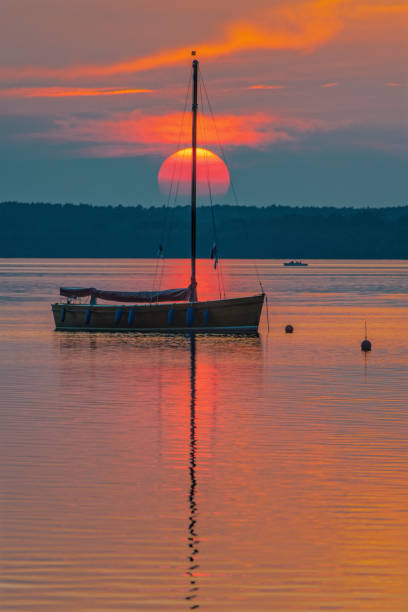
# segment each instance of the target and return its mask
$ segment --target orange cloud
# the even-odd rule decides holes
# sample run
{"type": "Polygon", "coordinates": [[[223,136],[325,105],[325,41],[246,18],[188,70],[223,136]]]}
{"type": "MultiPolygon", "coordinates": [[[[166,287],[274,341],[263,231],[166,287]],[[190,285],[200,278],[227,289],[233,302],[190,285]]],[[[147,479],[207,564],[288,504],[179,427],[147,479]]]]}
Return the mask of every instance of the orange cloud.
{"type": "MultiPolygon", "coordinates": [[[[378,4],[374,2],[370,4],[361,3],[357,0],[296,0],[290,3],[286,1],[261,11],[257,17],[246,21],[237,21],[224,25],[223,34],[218,41],[203,41],[196,46],[201,56],[209,59],[244,51],[262,49],[279,50],[310,51],[332,40],[343,28],[347,19],[363,18],[369,14],[392,15],[408,12],[408,7],[403,4],[378,4]]],[[[191,43],[180,47],[166,50],[139,58],[103,65],[84,65],[60,68],[54,68],[30,66],[17,68],[5,67],[0,68],[0,79],[46,78],[61,80],[71,80],[85,78],[111,77],[115,75],[139,72],[186,62],[192,47],[191,43]]]]}
{"type": "Polygon", "coordinates": [[[331,88],[336,87],[340,84],[337,82],[329,82],[320,85],[321,88],[331,88]]]}
{"type": "MultiPolygon", "coordinates": [[[[72,142],[82,146],[86,144],[86,155],[111,156],[168,153],[176,149],[190,144],[191,128],[182,113],[171,113],[163,115],[143,115],[139,110],[127,115],[117,114],[108,119],[73,118],[56,120],[52,129],[47,132],[30,134],[25,137],[46,140],[72,142]]],[[[272,115],[264,113],[257,113],[249,115],[219,115],[216,119],[217,128],[207,117],[198,116],[198,140],[203,147],[218,147],[220,141],[226,147],[243,146],[257,148],[280,142],[292,142],[302,134],[309,132],[330,130],[334,128],[323,121],[272,115]]]]}
{"type": "Polygon", "coordinates": [[[286,87],[283,85],[266,85],[260,84],[258,85],[253,85],[246,88],[249,90],[276,90],[283,89],[286,87]]]}
{"type": "Polygon", "coordinates": [[[153,93],[154,90],[150,89],[120,89],[98,88],[91,89],[79,88],[42,87],[36,88],[13,88],[0,90],[0,98],[54,98],[77,97],[104,96],[122,95],[146,93],[153,93]]]}
{"type": "Polygon", "coordinates": [[[403,14],[408,12],[408,8],[405,1],[400,3],[391,3],[375,4],[374,2],[370,4],[365,4],[363,3],[355,7],[355,12],[356,16],[360,16],[370,14],[378,14],[382,15],[386,14],[391,15],[398,15],[403,14]]]}
{"type": "MultiPolygon", "coordinates": [[[[224,34],[219,41],[202,42],[196,46],[200,54],[207,59],[251,49],[283,49],[308,50],[326,42],[338,31],[340,25],[337,19],[333,19],[333,9],[341,0],[333,0],[329,6],[325,0],[315,0],[314,2],[300,3],[296,10],[283,4],[275,9],[269,9],[266,15],[262,15],[261,23],[270,22],[272,27],[260,26],[253,22],[241,21],[224,25],[224,34]]],[[[185,62],[191,51],[191,45],[185,45],[179,48],[169,49],[143,57],[126,61],[103,65],[87,65],[59,68],[54,68],[30,66],[19,68],[4,67],[0,69],[0,76],[7,79],[18,78],[47,78],[68,80],[72,79],[98,77],[107,77],[120,74],[133,73],[185,62]]]]}

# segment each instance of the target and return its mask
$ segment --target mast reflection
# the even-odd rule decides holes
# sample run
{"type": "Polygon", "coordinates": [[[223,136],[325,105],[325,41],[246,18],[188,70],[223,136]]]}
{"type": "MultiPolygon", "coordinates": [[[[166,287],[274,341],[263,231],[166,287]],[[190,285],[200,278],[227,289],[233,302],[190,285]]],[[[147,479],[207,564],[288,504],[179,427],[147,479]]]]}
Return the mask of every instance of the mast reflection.
{"type": "Polygon", "coordinates": [[[196,558],[199,552],[198,546],[199,542],[198,535],[196,529],[198,506],[195,498],[197,485],[196,474],[196,459],[197,447],[195,414],[196,392],[196,339],[194,334],[191,334],[190,339],[190,443],[189,466],[190,479],[189,500],[188,536],[189,558],[189,565],[187,573],[190,579],[190,586],[186,600],[191,604],[189,609],[197,609],[199,605],[197,601],[199,587],[198,587],[195,573],[199,566],[196,558]]]}

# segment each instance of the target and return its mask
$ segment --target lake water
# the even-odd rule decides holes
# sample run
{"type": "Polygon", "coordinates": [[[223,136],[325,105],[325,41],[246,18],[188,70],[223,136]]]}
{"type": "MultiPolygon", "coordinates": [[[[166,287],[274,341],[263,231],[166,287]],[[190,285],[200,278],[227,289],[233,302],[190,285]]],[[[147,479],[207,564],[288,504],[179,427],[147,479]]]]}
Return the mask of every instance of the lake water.
{"type": "MultiPolygon", "coordinates": [[[[150,289],[157,262],[146,260],[4,260],[0,260],[1,506],[1,612],[64,612],[179,611],[199,608],[215,612],[314,612],[319,610],[406,612],[408,605],[408,262],[311,261],[308,268],[287,269],[278,261],[257,261],[258,272],[269,299],[269,334],[264,311],[259,338],[118,335],[54,332],[50,306],[62,284],[124,289],[150,289]],[[373,351],[365,356],[359,351],[366,318],[373,351]],[[288,322],[295,327],[292,336],[283,332],[288,322]]],[[[225,261],[222,266],[227,297],[260,291],[253,261],[225,261]]],[[[217,296],[218,279],[209,261],[199,261],[199,296],[217,296]]],[[[184,286],[189,273],[184,261],[167,261],[161,286],[184,286]]]]}

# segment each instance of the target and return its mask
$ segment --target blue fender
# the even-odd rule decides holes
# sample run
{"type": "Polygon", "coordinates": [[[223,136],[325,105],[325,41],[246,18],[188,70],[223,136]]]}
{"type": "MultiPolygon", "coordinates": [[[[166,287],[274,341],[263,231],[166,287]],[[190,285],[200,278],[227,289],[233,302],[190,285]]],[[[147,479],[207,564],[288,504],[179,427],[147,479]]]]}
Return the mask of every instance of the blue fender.
{"type": "Polygon", "coordinates": [[[205,309],[203,313],[203,320],[204,326],[208,326],[209,322],[209,310],[207,309],[205,309]]]}
{"type": "Polygon", "coordinates": [[[134,321],[135,313],[135,308],[131,308],[128,315],[128,325],[132,325],[133,321],[134,321]]]}
{"type": "Polygon", "coordinates": [[[172,325],[174,321],[174,316],[175,312],[174,308],[171,308],[168,312],[168,325],[172,325]]]}
{"type": "Polygon", "coordinates": [[[123,309],[122,305],[121,307],[120,307],[116,310],[115,317],[115,324],[118,324],[120,321],[123,309]]]}
{"type": "Polygon", "coordinates": [[[190,305],[187,310],[186,317],[187,326],[191,326],[193,324],[194,316],[194,310],[193,306],[190,305]]]}

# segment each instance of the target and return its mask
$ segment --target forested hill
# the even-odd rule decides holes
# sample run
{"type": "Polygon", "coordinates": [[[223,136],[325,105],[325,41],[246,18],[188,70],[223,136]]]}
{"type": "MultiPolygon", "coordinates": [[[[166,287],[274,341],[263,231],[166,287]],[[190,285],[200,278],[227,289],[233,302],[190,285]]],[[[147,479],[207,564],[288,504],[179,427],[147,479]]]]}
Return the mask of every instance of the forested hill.
{"type": "MultiPolygon", "coordinates": [[[[218,252],[225,258],[408,258],[408,206],[376,209],[297,207],[278,206],[260,207],[223,205],[214,207],[218,252]]],[[[189,207],[179,207],[167,209],[159,207],[117,207],[83,205],[0,202],[0,257],[156,257],[160,242],[164,245],[167,257],[186,257],[189,253],[189,207]]],[[[214,240],[212,216],[210,207],[199,207],[198,212],[198,257],[208,257],[214,240]]]]}

